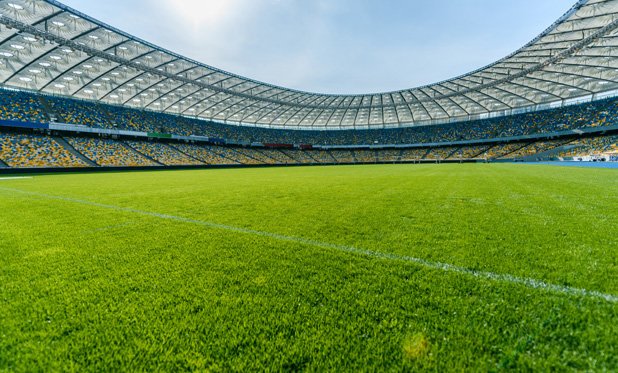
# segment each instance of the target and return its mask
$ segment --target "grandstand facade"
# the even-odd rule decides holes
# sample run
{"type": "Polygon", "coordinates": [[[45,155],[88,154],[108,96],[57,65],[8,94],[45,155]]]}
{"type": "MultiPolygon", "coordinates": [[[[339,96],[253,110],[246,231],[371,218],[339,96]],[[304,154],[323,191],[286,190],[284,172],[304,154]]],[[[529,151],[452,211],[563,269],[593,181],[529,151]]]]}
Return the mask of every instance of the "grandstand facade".
{"type": "Polygon", "coordinates": [[[478,162],[509,160],[573,159],[592,156],[610,160],[618,151],[618,0],[581,0],[537,38],[504,59],[466,75],[427,86],[393,92],[362,95],[329,95],[296,91],[241,77],[175,54],[116,29],[53,0],[0,0],[0,168],[163,167],[247,166],[252,165],[383,163],[402,162],[478,162]]]}

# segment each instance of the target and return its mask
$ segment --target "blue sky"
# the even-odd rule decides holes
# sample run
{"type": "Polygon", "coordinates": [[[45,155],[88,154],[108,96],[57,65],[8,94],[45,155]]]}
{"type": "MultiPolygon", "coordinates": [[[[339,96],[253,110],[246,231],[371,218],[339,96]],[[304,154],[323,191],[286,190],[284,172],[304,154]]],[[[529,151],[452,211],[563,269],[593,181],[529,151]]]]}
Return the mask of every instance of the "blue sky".
{"type": "Polygon", "coordinates": [[[357,93],[378,92],[409,88],[450,78],[484,66],[511,53],[539,34],[572,6],[575,0],[257,0],[61,0],[66,4],[107,23],[161,46],[216,67],[255,79],[292,88],[321,93],[357,93]]]}

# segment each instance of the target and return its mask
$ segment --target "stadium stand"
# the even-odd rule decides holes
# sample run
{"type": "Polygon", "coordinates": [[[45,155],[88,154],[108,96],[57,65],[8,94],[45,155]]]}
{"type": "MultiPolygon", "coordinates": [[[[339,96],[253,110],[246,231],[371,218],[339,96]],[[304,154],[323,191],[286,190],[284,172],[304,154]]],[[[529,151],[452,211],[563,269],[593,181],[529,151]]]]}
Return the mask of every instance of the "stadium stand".
{"type": "Polygon", "coordinates": [[[313,131],[274,130],[250,127],[236,127],[236,131],[230,133],[229,129],[234,127],[213,123],[209,125],[209,130],[219,137],[240,141],[292,144],[339,145],[370,144],[416,144],[476,140],[510,137],[569,130],[601,127],[615,124],[618,120],[618,99],[608,99],[595,102],[536,112],[496,118],[449,124],[393,129],[369,130],[313,131]]]}
{"type": "Polygon", "coordinates": [[[356,150],[310,150],[239,148],[213,145],[178,143],[163,143],[151,141],[117,140],[87,137],[70,136],[63,138],[37,134],[0,133],[0,167],[25,168],[51,167],[55,168],[96,166],[107,167],[150,167],[155,166],[244,165],[339,164],[409,162],[476,161],[513,160],[542,160],[540,156],[550,154],[552,159],[571,159],[576,157],[612,154],[618,154],[618,136],[595,137],[579,139],[568,138],[552,140],[516,142],[493,145],[453,146],[431,148],[356,150]]]}
{"type": "Polygon", "coordinates": [[[301,163],[301,161],[290,157],[284,153],[279,150],[275,149],[260,149],[259,152],[273,160],[278,164],[292,164],[301,163]]]}
{"type": "Polygon", "coordinates": [[[284,154],[289,160],[288,163],[307,164],[313,164],[318,162],[305,151],[303,150],[294,150],[284,149],[279,151],[284,154]]]}
{"type": "Polygon", "coordinates": [[[214,150],[221,147],[213,146],[201,146],[190,144],[175,144],[170,146],[183,153],[208,165],[230,165],[239,164],[239,163],[223,156],[219,153],[214,150]]]}
{"type": "Polygon", "coordinates": [[[192,158],[165,144],[156,142],[136,141],[128,141],[127,144],[142,155],[163,165],[169,166],[188,165],[203,165],[204,163],[196,159],[192,158]]]}
{"type": "Polygon", "coordinates": [[[490,146],[486,145],[482,145],[480,146],[465,146],[461,147],[451,154],[447,159],[451,160],[464,159],[486,159],[486,153],[490,146]]]}
{"type": "Polygon", "coordinates": [[[311,156],[314,160],[315,158],[316,163],[325,164],[332,164],[337,163],[337,161],[328,151],[324,150],[311,150],[313,151],[308,151],[307,154],[311,156]]]}
{"type": "Polygon", "coordinates": [[[544,141],[528,144],[521,148],[500,158],[503,159],[522,159],[533,156],[541,154],[563,145],[570,140],[555,140],[553,141],[544,141]]]}
{"type": "Polygon", "coordinates": [[[243,164],[241,161],[242,157],[236,152],[229,148],[221,146],[206,146],[207,149],[234,164],[239,164],[237,165],[243,164]]]}
{"type": "Polygon", "coordinates": [[[228,151],[229,157],[237,159],[241,164],[248,165],[273,164],[274,164],[274,160],[271,159],[250,149],[237,148],[229,149],[223,148],[228,151]]]}
{"type": "Polygon", "coordinates": [[[48,136],[15,134],[0,133],[0,159],[12,168],[38,168],[87,167],[86,163],[74,155],[65,148],[48,136]]]}
{"type": "Polygon", "coordinates": [[[599,155],[605,153],[618,153],[618,136],[609,136],[605,137],[598,137],[579,139],[569,143],[568,149],[560,152],[559,156],[565,158],[572,158],[590,156],[599,155]]]}
{"type": "Polygon", "coordinates": [[[439,161],[448,159],[457,149],[458,148],[449,147],[445,148],[435,148],[428,152],[424,157],[425,160],[435,160],[439,161]]]}
{"type": "Polygon", "coordinates": [[[335,159],[336,163],[355,163],[356,161],[352,152],[348,150],[332,150],[328,152],[330,153],[330,155],[335,159]]]}
{"type": "Polygon", "coordinates": [[[576,133],[553,140],[529,140],[518,136],[586,128],[605,128],[618,124],[618,99],[609,99],[537,112],[469,122],[395,129],[344,131],[297,131],[232,126],[165,114],[50,96],[38,96],[27,92],[0,90],[0,120],[46,124],[51,119],[64,123],[95,128],[128,130],[148,133],[204,137],[270,144],[314,144],[358,146],[365,144],[416,144],[415,148],[391,149],[328,149],[302,150],[288,145],[281,149],[180,143],[170,140],[166,143],[151,141],[128,141],[66,135],[54,138],[38,134],[2,134],[3,149],[0,166],[31,168],[36,167],[78,167],[93,166],[90,161],[104,167],[190,166],[203,165],[262,165],[403,162],[429,162],[479,160],[540,160],[542,156],[569,158],[617,152],[617,136],[601,136],[575,139],[576,133]],[[461,142],[487,140],[492,144],[429,146],[456,141],[461,142]]]}
{"type": "Polygon", "coordinates": [[[502,159],[508,159],[511,154],[521,149],[528,144],[522,143],[505,143],[507,144],[502,144],[492,147],[487,151],[486,156],[487,154],[487,159],[491,160],[502,159]]]}
{"type": "Polygon", "coordinates": [[[496,118],[448,124],[404,128],[365,130],[317,131],[281,130],[227,125],[172,115],[119,107],[69,99],[45,96],[44,100],[48,102],[51,113],[46,113],[41,97],[31,93],[2,90],[0,96],[0,119],[38,122],[47,122],[50,116],[56,117],[58,122],[102,128],[112,128],[151,133],[163,133],[186,136],[202,136],[244,143],[338,145],[384,144],[419,144],[492,139],[588,128],[600,128],[618,123],[618,99],[614,98],[542,111],[496,118]]]}
{"type": "Polygon", "coordinates": [[[401,161],[401,150],[384,150],[378,152],[379,161],[384,162],[397,162],[401,161]]]}
{"type": "Polygon", "coordinates": [[[279,163],[277,160],[266,155],[261,151],[256,149],[244,148],[235,148],[236,152],[240,154],[248,159],[251,159],[258,163],[251,162],[250,164],[275,164],[279,163]]]}
{"type": "Polygon", "coordinates": [[[125,145],[121,142],[112,140],[102,139],[71,137],[66,139],[76,150],[97,164],[104,167],[138,167],[155,166],[158,164],[141,155],[125,145]]]}
{"type": "Polygon", "coordinates": [[[244,164],[240,160],[241,156],[230,148],[225,147],[221,146],[205,146],[204,148],[216,155],[222,159],[228,164],[232,164],[237,165],[244,164]]]}
{"type": "Polygon", "coordinates": [[[353,154],[357,162],[366,163],[374,163],[378,161],[378,157],[376,153],[376,151],[370,150],[355,150],[354,149],[353,154]]]}
{"type": "Polygon", "coordinates": [[[39,123],[48,121],[48,118],[45,113],[38,98],[32,94],[14,91],[4,90],[0,90],[0,119],[9,120],[14,120],[24,122],[32,122],[39,123]]]}
{"type": "Polygon", "coordinates": [[[402,151],[401,156],[401,160],[409,162],[410,161],[418,161],[422,160],[429,151],[428,149],[406,149],[402,151]]]}
{"type": "Polygon", "coordinates": [[[106,110],[101,105],[88,102],[50,97],[45,99],[49,106],[49,110],[53,112],[50,114],[58,119],[56,121],[69,124],[82,125],[91,127],[106,128],[112,128],[114,127],[106,114],[106,110]]]}

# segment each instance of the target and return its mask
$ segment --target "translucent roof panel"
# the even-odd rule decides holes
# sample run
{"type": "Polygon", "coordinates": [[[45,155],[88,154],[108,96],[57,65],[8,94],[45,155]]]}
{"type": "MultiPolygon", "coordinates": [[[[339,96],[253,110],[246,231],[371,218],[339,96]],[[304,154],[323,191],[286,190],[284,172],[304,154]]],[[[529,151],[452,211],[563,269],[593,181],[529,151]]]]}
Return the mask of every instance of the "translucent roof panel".
{"type": "Polygon", "coordinates": [[[306,92],[284,88],[242,77],[190,59],[159,47],[121,31],[53,0],[0,0],[0,85],[100,102],[230,123],[294,129],[335,129],[399,127],[449,122],[537,109],[579,99],[599,97],[618,90],[618,0],[579,0],[568,12],[534,40],[505,58],[478,70],[443,82],[399,91],[361,95],[332,95],[306,92]]]}

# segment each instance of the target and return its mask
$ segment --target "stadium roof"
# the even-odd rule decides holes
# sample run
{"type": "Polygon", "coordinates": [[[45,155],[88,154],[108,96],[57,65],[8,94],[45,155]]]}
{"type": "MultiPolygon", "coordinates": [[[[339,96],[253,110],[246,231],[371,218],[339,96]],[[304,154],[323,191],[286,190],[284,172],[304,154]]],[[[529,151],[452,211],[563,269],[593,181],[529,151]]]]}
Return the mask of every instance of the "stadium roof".
{"type": "Polygon", "coordinates": [[[238,76],[176,54],[125,33],[53,0],[0,0],[0,84],[5,86],[158,111],[232,123],[280,128],[305,129],[382,128],[454,121],[506,114],[564,103],[574,99],[595,97],[618,90],[618,0],[581,0],[568,12],[538,37],[511,55],[488,66],[459,77],[427,86],[392,92],[361,95],[335,95],[304,92],[280,87],[238,76]]]}

